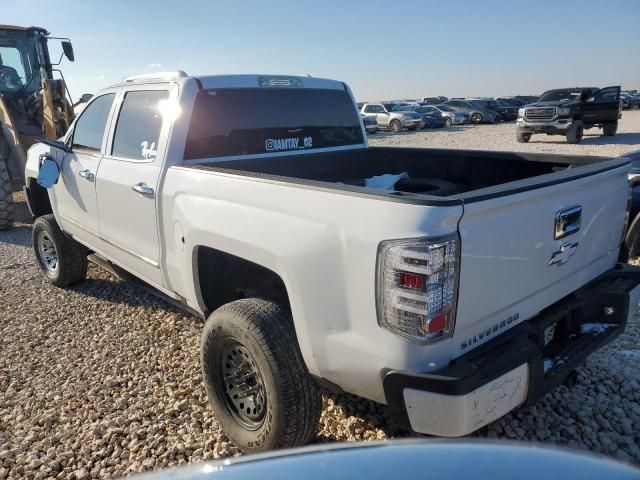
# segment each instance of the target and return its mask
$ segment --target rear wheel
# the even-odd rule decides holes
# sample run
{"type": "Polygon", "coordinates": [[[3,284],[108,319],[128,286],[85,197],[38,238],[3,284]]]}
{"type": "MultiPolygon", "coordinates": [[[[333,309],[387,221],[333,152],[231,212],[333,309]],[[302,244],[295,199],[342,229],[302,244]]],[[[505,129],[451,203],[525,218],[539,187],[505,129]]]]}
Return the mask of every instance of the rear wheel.
{"type": "Polygon", "coordinates": [[[483,119],[483,118],[482,114],[476,112],[471,115],[471,122],[475,124],[477,124],[482,123],[483,119]]]}
{"type": "Polygon", "coordinates": [[[618,124],[617,122],[610,122],[612,123],[607,123],[603,125],[603,135],[606,136],[615,136],[616,132],[617,132],[618,124]]]}
{"type": "Polygon", "coordinates": [[[521,143],[527,143],[530,141],[532,134],[527,132],[525,132],[517,131],[516,136],[518,142],[521,143]]]}
{"type": "Polygon", "coordinates": [[[445,125],[446,127],[450,127],[452,124],[453,123],[451,118],[449,117],[445,117],[445,125]]]}
{"type": "Polygon", "coordinates": [[[392,132],[397,133],[401,132],[402,128],[401,122],[397,120],[392,120],[389,127],[392,132]]]}
{"type": "Polygon", "coordinates": [[[52,285],[59,287],[65,287],[78,282],[86,278],[87,268],[87,253],[85,247],[63,233],[60,229],[53,215],[49,214],[36,219],[33,226],[33,246],[38,263],[52,285]]]}
{"type": "Polygon", "coordinates": [[[11,227],[15,217],[15,207],[12,196],[12,183],[4,160],[0,155],[0,230],[5,230],[11,227]]]}
{"type": "Polygon", "coordinates": [[[308,373],[300,352],[290,314],[278,304],[263,299],[244,299],[222,306],[211,315],[205,324],[201,344],[201,359],[203,378],[210,404],[218,421],[229,438],[245,452],[256,452],[279,448],[288,448],[303,445],[312,439],[321,411],[321,396],[320,389],[308,373]]]}
{"type": "Polygon", "coordinates": [[[566,135],[567,143],[572,144],[578,144],[581,142],[583,135],[583,127],[582,123],[578,122],[574,122],[567,131],[566,135]]]}
{"type": "Polygon", "coordinates": [[[638,104],[632,104],[630,107],[631,110],[636,110],[640,109],[640,105],[638,104]]]}

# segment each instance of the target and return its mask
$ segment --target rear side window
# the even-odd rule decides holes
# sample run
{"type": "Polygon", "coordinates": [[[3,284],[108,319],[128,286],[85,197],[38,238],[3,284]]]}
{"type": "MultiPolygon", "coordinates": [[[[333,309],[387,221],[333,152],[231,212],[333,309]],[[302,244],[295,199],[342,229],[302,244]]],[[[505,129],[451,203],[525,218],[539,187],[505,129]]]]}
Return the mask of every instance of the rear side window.
{"type": "Polygon", "coordinates": [[[113,93],[100,96],[93,101],[86,107],[77,121],[74,128],[72,147],[98,151],[100,151],[108,118],[115,95],[113,93]]]}
{"type": "Polygon", "coordinates": [[[360,115],[354,107],[352,100],[345,90],[293,88],[230,88],[201,91],[198,95],[192,115],[184,155],[185,160],[255,154],[284,151],[296,151],[359,144],[363,143],[360,115]]]}
{"type": "Polygon", "coordinates": [[[168,98],[169,92],[165,90],[155,90],[151,91],[131,91],[126,93],[118,118],[115,131],[111,155],[124,158],[139,160],[150,160],[155,158],[163,119],[162,112],[163,105],[168,98]]]}

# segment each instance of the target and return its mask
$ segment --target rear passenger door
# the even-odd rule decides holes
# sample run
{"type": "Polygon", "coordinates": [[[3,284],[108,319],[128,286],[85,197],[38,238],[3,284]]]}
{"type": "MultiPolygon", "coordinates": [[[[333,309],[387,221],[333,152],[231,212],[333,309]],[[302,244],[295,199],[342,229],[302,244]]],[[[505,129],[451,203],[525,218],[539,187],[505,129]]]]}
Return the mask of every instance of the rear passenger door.
{"type": "Polygon", "coordinates": [[[157,217],[158,202],[157,191],[162,168],[166,140],[170,126],[170,119],[165,118],[169,102],[175,101],[172,87],[168,84],[136,86],[123,89],[119,100],[120,108],[115,114],[107,149],[97,174],[96,191],[100,223],[100,233],[105,253],[126,268],[154,285],[163,286],[159,263],[160,251],[157,217]]]}

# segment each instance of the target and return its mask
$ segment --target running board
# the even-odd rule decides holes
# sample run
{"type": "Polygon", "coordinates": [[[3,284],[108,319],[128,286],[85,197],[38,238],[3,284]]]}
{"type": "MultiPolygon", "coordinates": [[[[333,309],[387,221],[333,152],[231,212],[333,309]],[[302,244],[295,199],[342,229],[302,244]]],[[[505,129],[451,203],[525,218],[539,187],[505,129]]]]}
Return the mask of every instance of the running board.
{"type": "Polygon", "coordinates": [[[104,258],[96,253],[90,253],[87,257],[88,261],[108,271],[124,281],[133,283],[140,288],[171,305],[204,320],[207,318],[204,315],[187,305],[186,301],[176,299],[160,291],[124,269],[104,258]]]}

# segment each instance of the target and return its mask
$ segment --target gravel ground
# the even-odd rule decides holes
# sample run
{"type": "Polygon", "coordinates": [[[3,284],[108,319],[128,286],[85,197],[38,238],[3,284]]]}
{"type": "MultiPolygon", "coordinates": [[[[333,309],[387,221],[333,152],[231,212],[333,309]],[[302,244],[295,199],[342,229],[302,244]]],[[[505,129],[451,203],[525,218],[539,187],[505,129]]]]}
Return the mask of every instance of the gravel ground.
{"type": "MultiPolygon", "coordinates": [[[[31,249],[30,226],[25,223],[0,234],[0,478],[103,478],[241,454],[221,431],[209,408],[200,376],[199,341],[202,322],[95,267],[90,267],[88,281],[65,291],[49,286],[38,270],[31,249]]],[[[640,465],[640,319],[636,317],[621,337],[592,356],[579,372],[579,383],[571,389],[559,387],[533,407],[522,408],[477,432],[472,436],[533,441],[602,453],[640,465]]],[[[514,142],[514,124],[463,128],[462,132],[432,131],[374,137],[373,143],[474,148],[492,148],[561,151],[611,155],[638,148],[640,136],[630,130],[640,131],[640,112],[625,113],[617,144],[598,143],[605,139],[588,138],[584,145],[572,146],[560,143],[533,142],[525,146],[514,142]]],[[[348,395],[325,395],[323,412],[317,432],[317,442],[390,439],[412,435],[391,425],[385,406],[348,395]]],[[[27,216],[23,206],[21,215],[26,222],[27,216]]]]}
{"type": "Polygon", "coordinates": [[[533,135],[529,143],[521,144],[516,141],[516,126],[514,122],[490,125],[456,126],[450,128],[421,130],[396,134],[381,131],[369,137],[370,144],[381,146],[407,146],[437,148],[448,148],[534,152],[607,156],[617,156],[640,148],[640,111],[624,111],[620,121],[617,135],[613,137],[602,137],[600,128],[586,130],[581,144],[569,146],[563,136],[533,135]]]}

